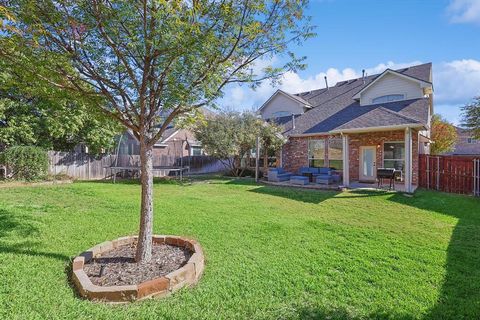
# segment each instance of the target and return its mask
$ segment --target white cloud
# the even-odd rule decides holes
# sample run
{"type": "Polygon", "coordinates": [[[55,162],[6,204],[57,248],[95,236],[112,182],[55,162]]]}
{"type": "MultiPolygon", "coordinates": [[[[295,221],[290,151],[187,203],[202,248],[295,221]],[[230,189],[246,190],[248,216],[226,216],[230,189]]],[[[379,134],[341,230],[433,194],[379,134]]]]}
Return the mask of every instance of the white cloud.
{"type": "MultiPolygon", "coordinates": [[[[460,117],[460,108],[474,97],[480,95],[480,61],[471,59],[449,61],[433,64],[434,87],[435,93],[434,98],[435,110],[454,123],[458,124],[460,117]]],[[[352,68],[341,69],[329,68],[328,70],[303,78],[297,73],[289,72],[284,75],[281,85],[272,88],[267,81],[254,91],[247,86],[234,86],[228,89],[225,96],[218,104],[238,110],[257,110],[278,88],[290,93],[296,93],[325,87],[324,77],[326,74],[330,86],[334,86],[337,82],[361,77],[361,70],[356,70],[352,68]]],[[[371,75],[380,73],[387,68],[394,69],[399,69],[422,63],[418,61],[404,63],[397,63],[390,61],[366,69],[367,74],[371,75]]]]}
{"type": "Polygon", "coordinates": [[[480,0],[452,0],[447,8],[447,13],[450,17],[450,21],[453,23],[471,23],[480,24],[480,0]]]}
{"type": "Polygon", "coordinates": [[[464,104],[474,97],[480,95],[480,61],[469,59],[462,60],[455,60],[450,62],[446,62],[435,65],[433,71],[435,95],[435,102],[439,104],[449,104],[453,105],[464,104]]]}

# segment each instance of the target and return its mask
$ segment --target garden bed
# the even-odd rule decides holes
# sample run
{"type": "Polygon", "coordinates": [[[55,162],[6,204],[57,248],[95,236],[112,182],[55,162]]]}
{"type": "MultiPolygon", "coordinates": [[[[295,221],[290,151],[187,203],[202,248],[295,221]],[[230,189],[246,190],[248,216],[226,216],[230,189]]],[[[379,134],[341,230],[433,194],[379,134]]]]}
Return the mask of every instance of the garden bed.
{"type": "Polygon", "coordinates": [[[73,280],[80,295],[91,300],[110,302],[125,302],[139,300],[151,297],[164,296],[185,286],[192,285],[196,283],[202,275],[204,266],[204,259],[201,247],[196,241],[174,236],[153,236],[153,253],[151,261],[147,263],[136,263],[134,259],[137,237],[131,236],[105,242],[90,249],[74,259],[73,264],[73,280]]]}

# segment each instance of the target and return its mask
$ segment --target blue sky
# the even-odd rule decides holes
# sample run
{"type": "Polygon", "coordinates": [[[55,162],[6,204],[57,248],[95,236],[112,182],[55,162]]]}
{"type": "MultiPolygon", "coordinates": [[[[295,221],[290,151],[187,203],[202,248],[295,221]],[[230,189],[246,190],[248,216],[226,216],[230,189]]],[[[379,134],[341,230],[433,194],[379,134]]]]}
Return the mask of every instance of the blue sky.
{"type": "MultiPolygon", "coordinates": [[[[312,16],[317,35],[299,47],[291,48],[298,56],[307,56],[307,69],[295,74],[287,74],[280,86],[272,88],[267,82],[254,92],[246,87],[232,86],[227,89],[225,97],[220,101],[220,105],[240,110],[258,108],[278,87],[292,93],[324,87],[323,75],[327,75],[329,84],[333,85],[338,81],[359,76],[364,68],[370,74],[381,72],[387,67],[398,68],[419,63],[432,62],[433,66],[435,97],[435,111],[457,124],[460,122],[460,107],[471,100],[473,96],[480,95],[480,0],[312,0],[306,14],[312,16]]],[[[284,59],[280,56],[270,61],[260,62],[265,65],[279,63],[284,59]]]]}

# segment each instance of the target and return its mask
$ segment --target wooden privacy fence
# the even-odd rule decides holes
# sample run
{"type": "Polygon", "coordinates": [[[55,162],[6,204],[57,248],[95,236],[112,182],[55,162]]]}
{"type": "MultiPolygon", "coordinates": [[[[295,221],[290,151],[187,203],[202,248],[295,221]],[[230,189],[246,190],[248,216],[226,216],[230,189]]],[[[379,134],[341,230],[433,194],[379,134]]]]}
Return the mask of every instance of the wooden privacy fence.
{"type": "MultiPolygon", "coordinates": [[[[49,173],[54,175],[59,174],[64,174],[76,179],[85,180],[95,180],[109,178],[110,170],[107,168],[113,166],[130,167],[138,167],[140,163],[139,155],[119,155],[117,160],[115,155],[106,154],[99,156],[93,156],[85,153],[48,151],[49,163],[49,173]]],[[[212,157],[206,156],[199,156],[177,157],[165,155],[153,156],[153,166],[180,166],[184,167],[188,166],[190,168],[189,172],[195,174],[219,172],[225,169],[224,165],[218,160],[212,157]]],[[[164,172],[159,172],[158,176],[164,175],[164,172]]]]}
{"type": "Polygon", "coordinates": [[[465,156],[441,156],[419,155],[419,186],[424,188],[442,191],[452,193],[480,195],[480,176],[479,172],[480,168],[480,158],[465,156]]]}

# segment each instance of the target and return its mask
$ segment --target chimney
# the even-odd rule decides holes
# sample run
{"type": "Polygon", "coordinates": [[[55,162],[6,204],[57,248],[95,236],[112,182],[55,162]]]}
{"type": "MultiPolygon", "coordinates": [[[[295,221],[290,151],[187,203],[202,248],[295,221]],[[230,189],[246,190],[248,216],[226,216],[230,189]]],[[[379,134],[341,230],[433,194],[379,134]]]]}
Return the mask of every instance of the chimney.
{"type": "Polygon", "coordinates": [[[364,85],[365,83],[365,69],[363,69],[362,72],[362,78],[364,85]]]}
{"type": "Polygon", "coordinates": [[[329,90],[328,82],[327,77],[328,76],[324,76],[326,87],[327,90],[329,90]]]}

